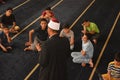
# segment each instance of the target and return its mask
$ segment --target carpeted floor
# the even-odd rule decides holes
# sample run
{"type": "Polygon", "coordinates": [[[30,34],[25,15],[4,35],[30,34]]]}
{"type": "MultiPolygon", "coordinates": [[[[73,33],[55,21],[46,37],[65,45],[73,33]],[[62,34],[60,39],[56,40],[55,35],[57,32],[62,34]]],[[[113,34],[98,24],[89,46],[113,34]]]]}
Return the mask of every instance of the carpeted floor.
{"type": "MultiPolygon", "coordinates": [[[[28,32],[29,30],[39,26],[39,20],[36,22],[27,29],[24,31],[19,35],[13,39],[14,44],[13,46],[13,50],[7,53],[2,53],[4,52],[0,51],[0,80],[23,80],[26,76],[31,70],[38,62],[38,55],[37,53],[32,51],[28,52],[24,52],[23,49],[25,48],[24,43],[29,40],[28,39],[28,32]]],[[[101,32],[101,36],[97,45],[93,46],[95,47],[94,57],[93,60],[95,65],[107,37],[117,16],[120,11],[120,0],[112,1],[114,0],[96,0],[95,2],[85,13],[72,28],[75,34],[75,47],[74,51],[80,51],[81,47],[81,44],[80,35],[82,29],[81,22],[85,19],[89,20],[96,23],[99,27],[101,32]]],[[[22,6],[14,10],[14,15],[15,13],[17,23],[21,28],[22,29],[28,25],[33,21],[40,16],[41,12],[48,6],[52,6],[60,0],[43,0],[45,1],[37,0],[30,0],[30,1],[22,6]]],[[[53,9],[53,10],[57,18],[60,20],[61,24],[67,23],[72,24],[76,19],[85,9],[93,0],[62,0],[64,1],[53,9]]],[[[119,33],[120,17],[119,20],[112,35],[108,44],[104,52],[96,71],[92,80],[99,80],[98,73],[106,73],[107,66],[109,62],[113,60],[114,53],[120,51],[119,45],[120,43],[120,39],[118,36],[119,33]]],[[[87,64],[87,66],[83,68],[80,64],[76,64],[72,62],[72,58],[70,57],[68,61],[68,80],[88,80],[92,70],[87,64]]],[[[4,5],[0,4],[0,14],[1,14],[9,7],[14,7],[22,3],[27,0],[6,0],[6,4],[4,5]]],[[[39,67],[30,78],[29,80],[37,80],[39,72],[39,67]]]]}

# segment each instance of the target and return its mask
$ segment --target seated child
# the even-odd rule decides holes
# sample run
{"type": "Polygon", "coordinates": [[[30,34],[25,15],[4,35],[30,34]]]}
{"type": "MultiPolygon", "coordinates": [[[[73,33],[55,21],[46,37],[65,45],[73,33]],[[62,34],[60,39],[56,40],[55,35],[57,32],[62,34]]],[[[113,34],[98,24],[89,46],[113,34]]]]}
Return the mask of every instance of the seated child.
{"type": "Polygon", "coordinates": [[[110,62],[107,69],[107,74],[103,74],[103,76],[102,74],[103,80],[120,80],[120,53],[116,53],[115,56],[114,61],[110,62]]]}
{"type": "Polygon", "coordinates": [[[43,42],[44,44],[45,39],[46,41],[48,37],[47,28],[47,20],[43,18],[41,19],[40,20],[40,27],[38,27],[35,29],[30,30],[29,33],[29,41],[24,44],[27,46],[24,50],[24,51],[29,50],[36,50],[36,47],[35,47],[38,43],[42,45],[43,42]],[[35,33],[35,37],[33,43],[32,40],[33,33],[35,33]]]}
{"type": "Polygon", "coordinates": [[[8,50],[8,49],[12,49],[11,45],[11,41],[12,41],[10,36],[9,35],[9,29],[7,28],[2,28],[4,29],[0,31],[0,48],[5,52],[9,51],[8,50]]]}
{"type": "Polygon", "coordinates": [[[94,49],[93,45],[90,40],[89,40],[87,35],[83,35],[82,40],[82,50],[79,52],[72,52],[71,55],[73,58],[73,62],[76,63],[81,63],[81,64],[83,67],[86,66],[86,63],[89,63],[91,68],[92,66],[93,68],[93,64],[92,60],[94,49]]]}
{"type": "Polygon", "coordinates": [[[51,7],[47,7],[42,13],[40,17],[40,18],[44,18],[48,20],[49,22],[50,19],[55,17],[53,11],[52,12],[51,7]]]}
{"type": "Polygon", "coordinates": [[[9,29],[10,32],[13,33],[18,33],[20,29],[20,27],[16,25],[16,21],[15,16],[13,13],[13,12],[12,8],[8,8],[5,13],[1,18],[0,24],[0,28],[1,28],[5,27],[2,25],[6,25],[9,29]]]}

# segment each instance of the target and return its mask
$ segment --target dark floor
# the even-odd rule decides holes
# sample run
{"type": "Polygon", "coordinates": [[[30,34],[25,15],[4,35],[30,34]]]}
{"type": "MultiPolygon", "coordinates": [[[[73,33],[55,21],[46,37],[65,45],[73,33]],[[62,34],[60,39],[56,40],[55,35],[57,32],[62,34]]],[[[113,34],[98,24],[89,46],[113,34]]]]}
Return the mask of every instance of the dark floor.
{"type": "MultiPolygon", "coordinates": [[[[28,31],[31,29],[39,26],[39,20],[36,22],[23,32],[19,35],[13,39],[14,45],[14,49],[8,53],[4,53],[0,50],[0,80],[23,80],[25,77],[30,71],[38,62],[38,55],[37,53],[32,51],[30,52],[24,52],[23,49],[25,48],[24,44],[28,39],[28,31]]],[[[110,0],[96,0],[95,2],[86,12],[73,27],[72,30],[74,31],[75,35],[75,47],[74,51],[80,51],[81,47],[80,34],[82,28],[81,24],[82,20],[87,19],[91,21],[96,23],[99,27],[101,32],[101,36],[97,45],[95,45],[95,49],[94,56],[93,60],[95,64],[101,51],[107,37],[117,16],[120,11],[120,0],[114,0],[116,1],[110,0]]],[[[28,25],[33,21],[40,16],[41,12],[48,6],[52,6],[56,4],[56,3],[61,0],[30,0],[30,1],[22,6],[14,10],[14,13],[16,16],[17,23],[21,28],[22,29],[28,25]]],[[[60,20],[61,24],[67,23],[72,24],[76,19],[85,9],[93,0],[62,0],[64,1],[53,9],[53,10],[57,18],[60,20]]],[[[120,38],[118,37],[120,26],[119,28],[120,22],[120,17],[118,21],[118,22],[107,46],[104,52],[100,62],[97,68],[94,76],[92,80],[99,80],[98,75],[98,73],[106,73],[106,69],[109,62],[113,60],[114,53],[120,51],[120,47],[119,46],[120,42],[120,38]]],[[[88,80],[92,70],[93,69],[88,66],[84,67],[84,68],[79,65],[81,64],[74,64],[71,60],[71,56],[68,61],[68,80],[88,80]]],[[[14,7],[28,0],[6,0],[6,4],[4,5],[0,4],[0,14],[1,14],[9,7],[14,7]]],[[[38,76],[38,72],[39,70],[38,68],[32,76],[31,76],[29,80],[37,80],[38,76]]]]}

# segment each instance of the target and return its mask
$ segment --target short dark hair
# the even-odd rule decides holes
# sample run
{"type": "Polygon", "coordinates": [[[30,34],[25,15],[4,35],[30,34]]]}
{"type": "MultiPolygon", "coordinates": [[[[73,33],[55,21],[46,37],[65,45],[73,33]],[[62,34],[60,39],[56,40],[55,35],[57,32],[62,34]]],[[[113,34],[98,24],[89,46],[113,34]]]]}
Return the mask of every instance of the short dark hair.
{"type": "Polygon", "coordinates": [[[118,53],[115,53],[115,58],[114,59],[119,62],[120,62],[120,52],[116,52],[118,53]]]}
{"type": "Polygon", "coordinates": [[[45,18],[41,18],[40,21],[40,23],[43,21],[47,22],[48,24],[48,22],[45,18]]]}
{"type": "Polygon", "coordinates": [[[86,35],[88,40],[90,39],[90,35],[88,34],[81,34],[81,38],[82,37],[85,35],[86,35]]]}
{"type": "Polygon", "coordinates": [[[68,24],[63,24],[62,28],[67,28],[67,29],[71,26],[68,24]]]}
{"type": "Polygon", "coordinates": [[[12,11],[14,10],[10,7],[6,9],[6,11],[11,10],[12,11]]]}
{"type": "Polygon", "coordinates": [[[51,7],[48,7],[44,10],[51,10],[51,7]]]}
{"type": "Polygon", "coordinates": [[[87,20],[83,20],[82,23],[87,22],[89,22],[89,20],[85,19],[87,20]]]}

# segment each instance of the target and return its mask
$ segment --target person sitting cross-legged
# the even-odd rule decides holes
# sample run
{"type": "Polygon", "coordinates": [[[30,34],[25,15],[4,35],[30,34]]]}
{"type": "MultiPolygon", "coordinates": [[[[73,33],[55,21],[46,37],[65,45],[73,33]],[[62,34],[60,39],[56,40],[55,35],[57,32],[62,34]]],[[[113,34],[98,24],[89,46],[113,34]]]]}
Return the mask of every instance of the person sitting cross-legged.
{"type": "Polygon", "coordinates": [[[8,28],[11,34],[12,33],[18,33],[20,29],[20,27],[16,25],[16,21],[15,16],[13,13],[13,9],[12,8],[8,8],[5,12],[5,14],[1,17],[0,24],[0,28],[1,28],[5,27],[2,25],[6,25],[8,28]]]}
{"type": "Polygon", "coordinates": [[[89,40],[87,35],[83,35],[82,38],[82,50],[79,52],[72,52],[71,55],[73,58],[73,62],[76,63],[81,63],[81,64],[83,67],[86,66],[86,63],[90,64],[90,67],[93,67],[93,63],[92,60],[94,49],[93,45],[90,40],[89,40]]]}
{"type": "Polygon", "coordinates": [[[107,70],[107,74],[103,74],[103,76],[102,74],[103,80],[120,80],[120,53],[116,53],[114,59],[114,61],[111,61],[108,66],[107,70]]]}
{"type": "Polygon", "coordinates": [[[29,33],[29,41],[24,44],[27,46],[24,50],[24,51],[31,50],[36,50],[36,46],[35,48],[36,44],[38,44],[38,43],[42,45],[43,44],[46,39],[47,41],[48,36],[47,29],[47,20],[43,18],[41,19],[40,20],[40,27],[38,27],[35,29],[30,30],[29,33]],[[35,33],[34,41],[32,42],[33,33],[35,33]]]}
{"type": "Polygon", "coordinates": [[[12,41],[10,36],[9,35],[9,29],[5,27],[6,28],[2,28],[4,29],[0,31],[0,48],[5,52],[9,51],[8,50],[8,49],[12,49],[11,44],[12,46],[11,41],[12,41]]]}

